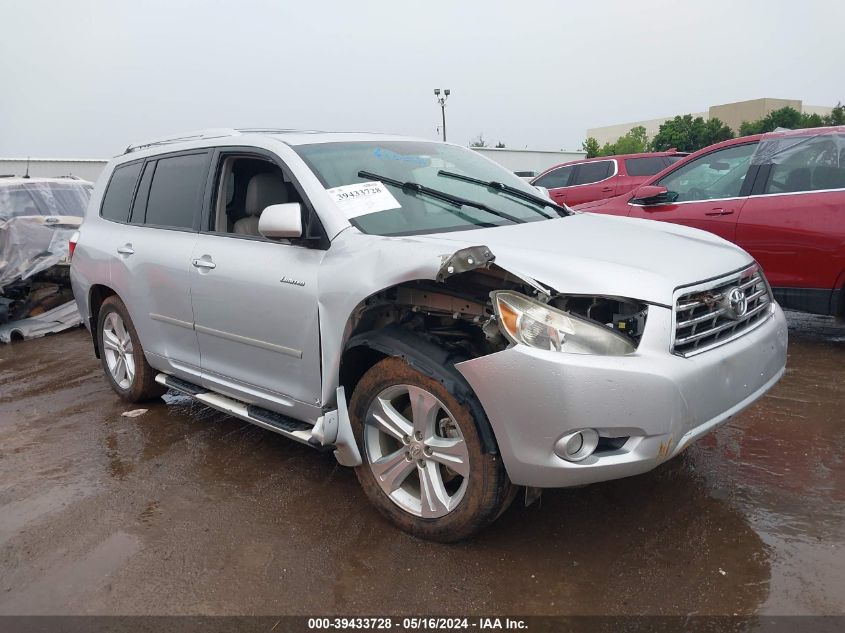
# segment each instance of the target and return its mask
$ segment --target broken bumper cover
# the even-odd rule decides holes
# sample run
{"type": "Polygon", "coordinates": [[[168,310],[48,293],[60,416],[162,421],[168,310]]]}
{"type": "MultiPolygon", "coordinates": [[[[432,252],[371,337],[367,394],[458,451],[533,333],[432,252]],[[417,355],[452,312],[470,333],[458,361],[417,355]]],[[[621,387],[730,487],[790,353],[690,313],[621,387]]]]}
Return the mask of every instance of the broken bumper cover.
{"type": "Polygon", "coordinates": [[[10,343],[14,340],[25,340],[42,337],[48,334],[54,334],[83,324],[74,301],[70,301],[37,316],[19,320],[0,325],[0,343],[10,343]]]}
{"type": "Polygon", "coordinates": [[[476,392],[490,421],[509,477],[515,484],[539,487],[568,487],[619,478],[646,472],[684,450],[689,444],[737,414],[767,392],[782,376],[786,363],[787,325],[781,308],[773,303],[768,318],[750,332],[721,346],[686,359],[669,353],[672,328],[672,312],[665,308],[650,306],[646,328],[636,354],[620,357],[569,354],[539,350],[522,345],[455,365],[476,392]],[[581,462],[568,462],[554,453],[554,444],[563,434],[590,427],[606,438],[628,438],[622,447],[595,453],[581,462]]]}

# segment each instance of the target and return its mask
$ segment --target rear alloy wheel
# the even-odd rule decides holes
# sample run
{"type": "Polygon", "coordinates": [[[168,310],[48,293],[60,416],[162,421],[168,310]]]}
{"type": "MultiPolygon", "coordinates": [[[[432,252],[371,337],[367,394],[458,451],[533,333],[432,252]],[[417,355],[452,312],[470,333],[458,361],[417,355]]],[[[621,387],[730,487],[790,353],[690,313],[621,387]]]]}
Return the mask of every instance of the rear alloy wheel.
{"type": "Polygon", "coordinates": [[[135,374],[135,364],[132,341],[120,315],[116,312],[110,312],[105,318],[102,331],[103,351],[106,367],[116,385],[123,390],[128,390],[132,385],[135,374]]]}
{"type": "Polygon", "coordinates": [[[123,302],[116,296],[110,296],[103,303],[99,311],[97,333],[97,341],[104,371],[109,382],[116,393],[129,402],[139,402],[160,397],[167,389],[155,382],[155,372],[146,360],[136,331],[123,302]]]}
{"type": "Polygon", "coordinates": [[[350,405],[350,417],[360,445],[363,462],[356,470],[359,481],[370,500],[395,524],[418,537],[446,542],[455,541],[468,537],[494,520],[513,499],[512,486],[497,455],[484,452],[470,408],[447,390],[441,382],[419,372],[399,358],[388,358],[378,363],[365,374],[356,387],[350,405]]]}

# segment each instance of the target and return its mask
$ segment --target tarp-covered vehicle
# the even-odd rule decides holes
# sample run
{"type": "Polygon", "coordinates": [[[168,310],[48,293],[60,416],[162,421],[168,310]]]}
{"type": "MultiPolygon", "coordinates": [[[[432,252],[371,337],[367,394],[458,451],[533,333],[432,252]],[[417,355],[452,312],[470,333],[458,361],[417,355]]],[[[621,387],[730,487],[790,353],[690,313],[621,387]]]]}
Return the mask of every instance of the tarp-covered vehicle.
{"type": "Polygon", "coordinates": [[[0,342],[36,337],[80,324],[69,283],[69,240],[80,226],[92,189],[91,182],[70,178],[26,178],[0,177],[0,342]]]}

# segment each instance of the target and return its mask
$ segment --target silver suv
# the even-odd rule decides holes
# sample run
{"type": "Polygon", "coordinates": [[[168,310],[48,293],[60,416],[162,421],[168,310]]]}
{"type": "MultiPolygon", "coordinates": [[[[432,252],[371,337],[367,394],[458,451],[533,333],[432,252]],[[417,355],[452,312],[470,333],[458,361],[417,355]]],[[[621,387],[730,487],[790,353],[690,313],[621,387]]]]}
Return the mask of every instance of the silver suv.
{"type": "Polygon", "coordinates": [[[167,388],[319,450],[332,450],[340,463],[354,468],[368,499],[397,526],[421,537],[449,542],[464,538],[495,520],[523,487],[529,501],[543,488],[574,486],[638,474],[654,468],[761,397],[784,373],[787,339],[785,320],[760,269],[745,251],[711,234],[667,223],[576,213],[557,205],[515,175],[473,151],[450,144],[383,135],[225,129],[135,144],[109,163],[94,191],[72,258],[72,288],[110,384],[123,399],[133,402],[159,397],[167,388]]]}

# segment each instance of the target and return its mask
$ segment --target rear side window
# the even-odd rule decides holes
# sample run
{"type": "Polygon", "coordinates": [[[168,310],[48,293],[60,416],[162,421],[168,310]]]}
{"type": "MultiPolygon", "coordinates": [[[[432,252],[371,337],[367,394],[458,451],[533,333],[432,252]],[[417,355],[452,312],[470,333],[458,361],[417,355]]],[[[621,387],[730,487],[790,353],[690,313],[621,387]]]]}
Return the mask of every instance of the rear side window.
{"type": "Polygon", "coordinates": [[[140,162],[117,167],[114,171],[108,184],[101,208],[100,215],[106,219],[125,222],[128,217],[136,182],[142,166],[140,162]]]}
{"type": "Polygon", "coordinates": [[[779,141],[765,141],[758,151],[764,155],[768,152],[772,153],[770,170],[763,190],[763,194],[778,193],[791,193],[845,188],[845,168],[836,138],[827,134],[816,137],[801,138],[792,145],[778,151],[772,147],[779,141]]]}
{"type": "Polygon", "coordinates": [[[533,182],[534,185],[544,187],[548,189],[552,189],[564,187],[568,185],[574,166],[566,166],[554,170],[543,175],[533,182]]]}
{"type": "Polygon", "coordinates": [[[642,157],[640,158],[633,158],[625,159],[625,165],[628,176],[648,176],[656,174],[663,169],[669,164],[664,157],[642,157]]]}
{"type": "Polygon", "coordinates": [[[150,187],[144,223],[148,225],[188,229],[194,228],[200,212],[208,171],[208,153],[203,153],[161,158],[157,162],[150,187]]]}
{"type": "Polygon", "coordinates": [[[611,176],[613,172],[614,165],[613,161],[596,161],[598,162],[583,163],[578,166],[578,170],[575,176],[574,185],[580,185],[589,184],[603,180],[611,176]]]}

